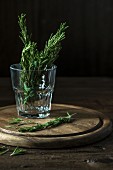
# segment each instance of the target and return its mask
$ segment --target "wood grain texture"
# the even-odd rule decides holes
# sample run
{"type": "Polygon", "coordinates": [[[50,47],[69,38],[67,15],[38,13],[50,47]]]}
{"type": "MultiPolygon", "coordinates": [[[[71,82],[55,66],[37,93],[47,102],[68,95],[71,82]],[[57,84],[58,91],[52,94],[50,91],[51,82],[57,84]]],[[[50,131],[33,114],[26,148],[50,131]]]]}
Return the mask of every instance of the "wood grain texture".
{"type": "MultiPolygon", "coordinates": [[[[66,105],[53,104],[52,107],[51,116],[50,116],[46,119],[36,120],[38,119],[33,119],[34,124],[32,123],[28,125],[24,124],[17,126],[19,125],[14,125],[13,124],[11,128],[7,127],[11,118],[17,117],[17,114],[15,106],[10,106],[4,107],[0,109],[0,142],[3,144],[32,148],[62,148],[79,146],[88,144],[93,143],[100,140],[104,138],[111,133],[112,129],[112,124],[108,118],[101,113],[94,110],[76,106],[66,105]],[[61,125],[60,126],[44,130],[31,133],[30,132],[24,133],[19,132],[18,130],[20,127],[31,126],[35,125],[37,123],[45,123],[52,120],[57,117],[66,115],[67,111],[68,112],[75,115],[72,116],[72,122],[61,125]]],[[[31,119],[27,119],[27,121],[31,121],[31,119]]]]}

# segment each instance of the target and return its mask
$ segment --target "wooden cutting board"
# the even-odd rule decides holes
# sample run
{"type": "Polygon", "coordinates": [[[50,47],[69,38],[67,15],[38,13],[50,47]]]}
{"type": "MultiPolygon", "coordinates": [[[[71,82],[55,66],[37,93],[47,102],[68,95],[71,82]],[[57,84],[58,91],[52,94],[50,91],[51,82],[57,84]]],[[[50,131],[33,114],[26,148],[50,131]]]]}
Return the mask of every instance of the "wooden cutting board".
{"type": "Polygon", "coordinates": [[[20,117],[25,121],[23,122],[31,122],[27,124],[21,123],[19,125],[15,124],[10,126],[9,121],[13,119],[11,118],[16,118],[18,117],[15,105],[9,106],[4,107],[0,108],[0,143],[8,145],[24,147],[33,148],[58,148],[75,147],[90,144],[98,141],[103,139],[109,135],[111,133],[112,129],[112,124],[108,117],[106,117],[103,113],[90,109],[82,107],[69,105],[55,104],[53,104],[52,107],[51,113],[49,117],[45,119],[32,119],[24,118],[20,117]],[[53,120],[54,118],[62,116],[66,116],[67,112],[71,114],[73,114],[71,123],[62,124],[62,125],[56,127],[43,130],[35,132],[26,133],[22,133],[18,131],[19,128],[25,126],[32,126],[36,124],[34,123],[44,123],[48,121],[53,120]]]}

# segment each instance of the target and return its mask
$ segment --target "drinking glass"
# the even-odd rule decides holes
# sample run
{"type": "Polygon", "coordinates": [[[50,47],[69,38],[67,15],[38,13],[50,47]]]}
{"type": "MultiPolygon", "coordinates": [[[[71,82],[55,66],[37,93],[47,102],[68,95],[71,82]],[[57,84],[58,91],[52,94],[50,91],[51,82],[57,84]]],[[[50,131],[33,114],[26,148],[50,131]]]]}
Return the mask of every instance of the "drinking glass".
{"type": "Polygon", "coordinates": [[[15,97],[17,110],[18,115],[30,118],[45,118],[50,115],[51,105],[52,97],[54,89],[55,84],[56,70],[57,66],[55,65],[51,65],[53,66],[49,69],[41,70],[29,70],[25,71],[21,69],[21,65],[19,64],[14,64],[10,66],[10,69],[12,84],[13,89],[15,93],[15,97]]]}

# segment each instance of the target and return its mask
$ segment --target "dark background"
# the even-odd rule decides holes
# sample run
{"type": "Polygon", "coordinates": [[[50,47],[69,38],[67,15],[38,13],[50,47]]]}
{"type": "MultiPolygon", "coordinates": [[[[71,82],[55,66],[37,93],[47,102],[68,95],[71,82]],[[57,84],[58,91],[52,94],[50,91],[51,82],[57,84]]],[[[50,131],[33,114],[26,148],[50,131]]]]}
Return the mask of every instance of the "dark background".
{"type": "Polygon", "coordinates": [[[66,33],[66,39],[63,41],[59,59],[55,62],[58,67],[57,72],[57,76],[113,76],[113,0],[0,0],[0,77],[6,76],[10,76],[9,67],[12,63],[17,63],[20,61],[22,46],[21,40],[19,39],[19,35],[18,16],[22,13],[26,13],[27,23],[28,28],[30,34],[32,31],[32,40],[37,42],[39,50],[43,48],[46,40],[47,40],[52,32],[55,33],[61,22],[65,22],[66,21],[69,26],[69,28],[66,33]]]}

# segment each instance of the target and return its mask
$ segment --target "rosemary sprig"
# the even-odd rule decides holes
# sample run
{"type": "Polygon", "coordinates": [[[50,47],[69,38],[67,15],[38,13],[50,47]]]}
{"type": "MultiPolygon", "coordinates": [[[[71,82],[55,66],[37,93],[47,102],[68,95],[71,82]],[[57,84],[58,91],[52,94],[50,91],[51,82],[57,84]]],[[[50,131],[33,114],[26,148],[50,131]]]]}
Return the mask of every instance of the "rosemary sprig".
{"type": "MultiPolygon", "coordinates": [[[[67,111],[67,116],[63,117],[59,117],[54,119],[54,120],[49,121],[43,124],[38,123],[34,126],[30,126],[24,127],[19,128],[19,130],[17,131],[22,132],[33,132],[46,129],[47,128],[55,127],[64,123],[68,123],[70,122],[73,115],[74,114],[70,115],[67,111]]],[[[9,124],[18,124],[18,127],[22,125],[34,123],[36,122],[29,120],[23,121],[23,119],[19,118],[11,118],[13,119],[9,121],[9,124]]],[[[8,128],[10,128],[13,126],[8,126],[10,125],[4,127],[8,128]]]]}
{"type": "Polygon", "coordinates": [[[8,152],[10,150],[4,146],[3,146],[1,147],[0,148],[0,155],[2,155],[8,152]]]}
{"type": "Polygon", "coordinates": [[[37,125],[29,127],[30,126],[26,127],[22,127],[17,131],[22,132],[33,132],[43,130],[48,128],[55,127],[64,123],[69,123],[71,120],[72,114],[71,116],[68,112],[66,117],[59,117],[53,120],[46,122],[48,123],[41,124],[37,123],[37,125]]]}
{"type": "Polygon", "coordinates": [[[27,106],[29,102],[33,102],[35,101],[37,86],[41,83],[41,79],[44,73],[44,72],[47,68],[51,68],[51,67],[54,62],[58,57],[59,53],[61,49],[61,41],[65,39],[65,31],[67,28],[66,23],[62,23],[56,33],[55,35],[51,34],[50,38],[49,39],[46,43],[44,49],[45,50],[38,51],[37,47],[37,43],[31,41],[31,36],[29,36],[26,24],[26,16],[25,14],[21,14],[18,18],[19,18],[18,22],[20,27],[21,32],[20,33],[20,37],[24,45],[22,52],[20,64],[22,69],[21,76],[21,84],[24,92],[24,96],[25,96],[23,104],[27,104],[27,106]],[[37,73],[35,72],[36,70],[37,72],[37,73]]]}
{"type": "MultiPolygon", "coordinates": [[[[32,123],[33,125],[35,122],[31,120],[26,120],[26,121],[20,118],[11,118],[13,119],[9,120],[9,124],[18,124],[18,126],[22,126],[21,125],[32,123]]],[[[7,128],[11,128],[13,126],[8,125],[4,126],[7,128]]]]}
{"type": "Polygon", "coordinates": [[[21,155],[26,153],[26,150],[18,147],[16,147],[12,153],[9,155],[12,156],[21,155]]]}
{"type": "Polygon", "coordinates": [[[9,121],[9,124],[17,124],[21,122],[23,120],[20,118],[11,118],[13,119],[9,121]]]}
{"type": "Polygon", "coordinates": [[[55,35],[51,34],[51,35],[48,41],[46,42],[44,50],[40,52],[40,58],[42,59],[41,64],[41,68],[44,69],[47,67],[51,67],[51,66],[58,57],[59,55],[59,53],[62,47],[61,46],[61,41],[65,39],[65,30],[69,27],[65,25],[67,24],[66,23],[62,23],[61,22],[60,27],[57,31],[55,35]]]}
{"type": "MultiPolygon", "coordinates": [[[[16,147],[10,155],[10,156],[14,156],[24,154],[26,153],[26,150],[18,147],[16,147]]],[[[3,146],[1,147],[0,148],[0,155],[2,155],[8,152],[9,150],[10,149],[4,146],[3,146]]]]}
{"type": "Polygon", "coordinates": [[[46,68],[51,66],[58,56],[59,51],[60,53],[61,47],[61,41],[65,39],[65,30],[69,27],[65,25],[67,24],[66,23],[62,23],[61,22],[60,27],[54,35],[52,33],[49,39],[46,43],[44,48],[45,49],[39,52],[37,48],[37,43],[31,41],[31,36],[28,35],[28,31],[27,30],[25,14],[21,14],[18,18],[19,18],[18,22],[21,30],[20,35],[20,37],[24,45],[24,47],[22,51],[21,65],[23,70],[44,70],[46,68]]]}

